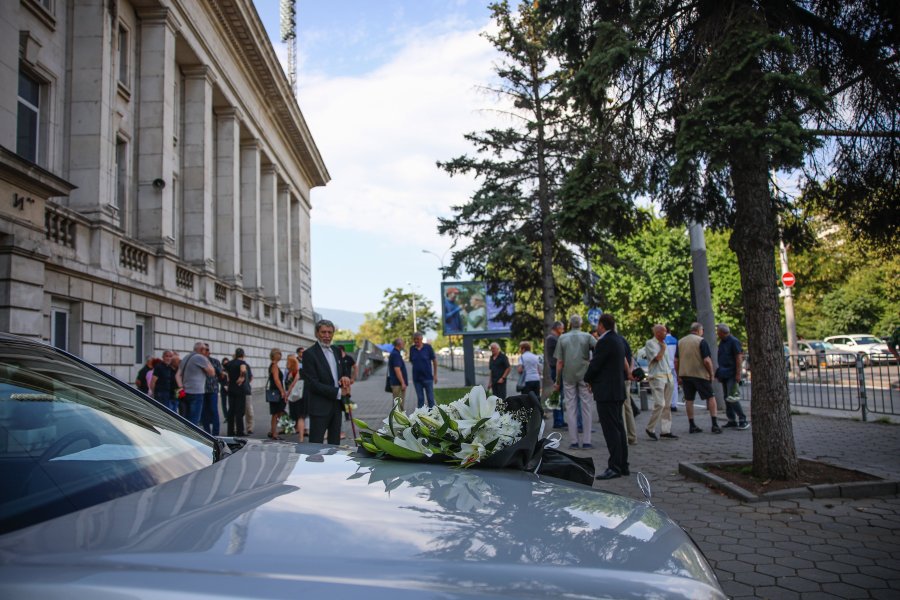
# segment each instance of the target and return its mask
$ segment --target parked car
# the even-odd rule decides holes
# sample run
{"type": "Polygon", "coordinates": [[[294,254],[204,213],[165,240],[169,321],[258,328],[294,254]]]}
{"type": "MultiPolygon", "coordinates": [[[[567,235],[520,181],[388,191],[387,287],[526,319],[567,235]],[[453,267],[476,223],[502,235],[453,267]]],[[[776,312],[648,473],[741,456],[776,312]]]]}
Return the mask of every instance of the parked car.
{"type": "Polygon", "coordinates": [[[823,340],[830,343],[838,349],[852,352],[856,354],[862,355],[864,364],[868,365],[872,363],[887,358],[880,356],[887,351],[887,346],[880,340],[874,336],[866,334],[844,334],[846,335],[829,336],[823,340]]]}
{"type": "Polygon", "coordinates": [[[801,368],[852,366],[856,361],[856,354],[849,351],[840,349],[828,342],[819,340],[798,340],[798,350],[802,361],[801,368]]]}
{"type": "Polygon", "coordinates": [[[517,470],[459,469],[444,465],[364,458],[344,447],[212,437],[133,388],[66,353],[36,342],[0,333],[0,571],[0,597],[56,599],[111,597],[372,598],[521,598],[582,597],[725,598],[710,565],[685,531],[649,503],[517,470]]]}

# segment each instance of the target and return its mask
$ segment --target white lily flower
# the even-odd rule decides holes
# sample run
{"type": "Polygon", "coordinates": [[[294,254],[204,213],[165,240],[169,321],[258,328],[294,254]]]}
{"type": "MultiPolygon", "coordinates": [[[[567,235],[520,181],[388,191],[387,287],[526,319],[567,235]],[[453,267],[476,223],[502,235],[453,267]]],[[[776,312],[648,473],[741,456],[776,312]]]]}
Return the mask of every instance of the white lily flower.
{"type": "Polygon", "coordinates": [[[496,396],[487,397],[484,389],[480,386],[474,386],[469,393],[461,399],[450,403],[450,406],[459,413],[460,419],[477,421],[481,419],[490,417],[496,412],[496,396]]]}
{"type": "Polygon", "coordinates": [[[478,462],[486,453],[485,447],[481,444],[477,443],[462,443],[459,451],[453,454],[455,457],[462,460],[463,464],[471,462],[478,462]]]}
{"type": "Polygon", "coordinates": [[[425,445],[426,440],[423,438],[416,438],[410,427],[402,431],[402,437],[395,437],[393,441],[397,445],[412,451],[421,453],[429,457],[433,455],[433,451],[425,445]]]}

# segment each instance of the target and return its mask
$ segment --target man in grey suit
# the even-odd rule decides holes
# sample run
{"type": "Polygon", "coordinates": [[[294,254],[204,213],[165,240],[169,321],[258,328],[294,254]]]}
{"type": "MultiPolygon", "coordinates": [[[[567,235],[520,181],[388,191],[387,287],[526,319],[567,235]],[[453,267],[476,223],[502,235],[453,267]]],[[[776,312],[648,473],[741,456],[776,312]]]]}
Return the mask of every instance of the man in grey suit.
{"type": "Polygon", "coordinates": [[[607,480],[630,474],[628,466],[628,450],[627,439],[623,417],[623,404],[626,397],[624,371],[626,367],[625,348],[623,339],[614,331],[615,321],[612,315],[605,313],[601,316],[597,327],[598,339],[589,365],[583,380],[589,384],[595,401],[601,426],[609,453],[608,469],[596,478],[600,480],[607,480]]]}
{"type": "Polygon", "coordinates": [[[315,332],[318,342],[305,351],[302,374],[308,393],[308,407],[310,419],[309,442],[314,443],[324,443],[326,429],[328,433],[328,443],[336,445],[340,443],[342,406],[344,396],[350,396],[350,377],[341,376],[341,359],[340,350],[331,345],[335,329],[334,324],[327,320],[321,320],[316,323],[315,332]]]}

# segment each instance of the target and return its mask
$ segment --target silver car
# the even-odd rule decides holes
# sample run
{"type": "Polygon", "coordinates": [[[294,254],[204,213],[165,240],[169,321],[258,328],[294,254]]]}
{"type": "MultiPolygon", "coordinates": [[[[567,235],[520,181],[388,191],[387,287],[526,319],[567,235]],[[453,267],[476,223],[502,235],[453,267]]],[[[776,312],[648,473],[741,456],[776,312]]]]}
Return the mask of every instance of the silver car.
{"type": "Polygon", "coordinates": [[[710,565],[683,530],[650,504],[521,471],[461,469],[440,465],[362,458],[345,448],[212,438],[137,391],[69,355],[44,345],[0,334],[0,476],[0,597],[5,598],[352,598],[369,598],[580,597],[725,598],[710,565]]]}
{"type": "Polygon", "coordinates": [[[799,340],[797,343],[801,359],[805,364],[801,368],[832,367],[847,367],[855,365],[856,359],[855,353],[837,348],[827,341],[813,340],[799,340]]]}

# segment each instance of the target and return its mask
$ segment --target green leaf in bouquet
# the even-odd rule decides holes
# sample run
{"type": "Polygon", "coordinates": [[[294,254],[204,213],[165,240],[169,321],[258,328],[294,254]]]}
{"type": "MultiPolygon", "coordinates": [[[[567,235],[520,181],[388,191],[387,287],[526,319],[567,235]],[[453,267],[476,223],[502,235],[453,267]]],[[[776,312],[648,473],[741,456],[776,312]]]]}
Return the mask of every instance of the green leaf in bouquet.
{"type": "Polygon", "coordinates": [[[446,433],[447,428],[451,429],[458,432],[458,426],[456,422],[451,419],[442,407],[437,407],[444,420],[444,424],[438,434],[442,436],[446,433]]]}
{"type": "Polygon", "coordinates": [[[426,457],[423,453],[413,451],[395,444],[394,442],[376,434],[372,436],[372,441],[375,446],[389,455],[399,459],[417,460],[426,457]]]}
{"type": "Polygon", "coordinates": [[[482,418],[472,427],[470,437],[474,436],[475,433],[484,426],[484,424],[490,420],[490,418],[482,418]]]}
{"type": "Polygon", "coordinates": [[[492,453],[499,442],[499,438],[496,438],[486,444],[485,445],[485,449],[487,454],[491,454],[492,453]]]}

